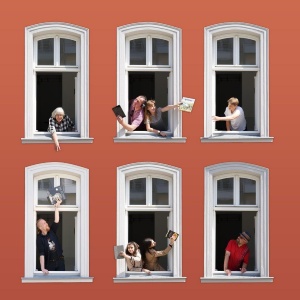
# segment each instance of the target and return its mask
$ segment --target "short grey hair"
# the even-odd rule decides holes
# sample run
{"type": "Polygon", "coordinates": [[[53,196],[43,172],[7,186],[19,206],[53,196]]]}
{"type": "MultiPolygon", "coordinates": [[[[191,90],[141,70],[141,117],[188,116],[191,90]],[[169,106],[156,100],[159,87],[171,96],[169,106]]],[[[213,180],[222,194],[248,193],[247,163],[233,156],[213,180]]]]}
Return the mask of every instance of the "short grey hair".
{"type": "Polygon", "coordinates": [[[51,116],[53,117],[51,118],[56,118],[54,117],[58,114],[62,114],[64,117],[65,113],[62,107],[58,107],[53,111],[51,116]]]}

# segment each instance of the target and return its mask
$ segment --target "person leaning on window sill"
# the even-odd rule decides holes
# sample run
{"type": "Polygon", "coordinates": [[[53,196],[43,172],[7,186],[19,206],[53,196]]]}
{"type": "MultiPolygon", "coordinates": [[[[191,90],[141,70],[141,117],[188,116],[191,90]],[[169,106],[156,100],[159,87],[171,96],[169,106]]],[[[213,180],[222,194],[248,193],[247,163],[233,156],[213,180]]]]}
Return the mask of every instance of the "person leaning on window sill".
{"type": "Polygon", "coordinates": [[[54,142],[56,151],[57,151],[61,150],[56,132],[66,132],[75,131],[75,125],[68,115],[66,115],[63,109],[64,108],[58,107],[52,113],[50,118],[49,119],[49,125],[48,130],[51,134],[54,142]]]}

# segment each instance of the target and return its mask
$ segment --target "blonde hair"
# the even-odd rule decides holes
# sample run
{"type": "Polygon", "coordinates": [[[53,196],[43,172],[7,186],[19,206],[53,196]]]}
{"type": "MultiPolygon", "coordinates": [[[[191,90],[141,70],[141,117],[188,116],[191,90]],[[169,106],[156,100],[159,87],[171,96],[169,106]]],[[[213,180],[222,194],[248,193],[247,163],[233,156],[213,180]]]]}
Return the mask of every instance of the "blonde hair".
{"type": "Polygon", "coordinates": [[[56,118],[54,117],[58,114],[62,114],[64,117],[65,113],[62,107],[57,107],[52,113],[52,115],[51,113],[52,118],[56,118]]]}
{"type": "Polygon", "coordinates": [[[227,101],[229,105],[232,104],[230,105],[238,106],[239,102],[239,100],[237,98],[233,97],[232,97],[227,101]]]}

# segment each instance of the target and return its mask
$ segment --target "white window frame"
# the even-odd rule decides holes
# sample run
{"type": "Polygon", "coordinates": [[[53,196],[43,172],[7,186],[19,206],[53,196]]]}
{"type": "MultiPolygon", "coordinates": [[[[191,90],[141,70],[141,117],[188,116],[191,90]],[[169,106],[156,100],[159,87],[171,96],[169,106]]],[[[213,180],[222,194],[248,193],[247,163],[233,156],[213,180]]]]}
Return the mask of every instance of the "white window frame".
{"type": "Polygon", "coordinates": [[[25,28],[25,137],[21,139],[23,143],[52,143],[51,134],[46,132],[36,132],[36,75],[37,71],[60,71],[73,72],[77,73],[75,102],[76,120],[76,125],[77,132],[59,132],[58,135],[60,143],[92,143],[93,139],[89,137],[89,46],[89,30],[79,26],[71,24],[56,22],[51,22],[33,25],[25,28]],[[37,65],[37,41],[48,37],[55,38],[61,37],[71,39],[76,41],[76,66],[41,66],[37,65]]]}
{"type": "MultiPolygon", "coordinates": [[[[148,22],[136,23],[123,26],[117,28],[117,104],[127,111],[128,103],[128,73],[131,71],[159,71],[170,72],[168,87],[169,91],[168,100],[168,104],[174,104],[180,102],[182,98],[182,82],[181,78],[182,74],[181,58],[182,54],[181,47],[181,29],[160,23],[148,22]],[[130,40],[142,37],[148,39],[151,37],[164,39],[169,41],[169,65],[149,65],[149,52],[147,58],[147,65],[129,65],[129,44],[130,40]]],[[[168,133],[169,137],[163,139],[152,133],[146,131],[134,132],[127,132],[117,121],[117,135],[114,139],[114,142],[153,142],[168,143],[172,142],[183,143],[187,140],[182,135],[182,114],[180,110],[171,110],[169,113],[169,124],[170,130],[168,133]]]]}
{"type": "MultiPolygon", "coordinates": [[[[244,23],[229,22],[210,26],[204,28],[204,84],[204,137],[201,138],[201,142],[272,142],[273,138],[269,136],[269,50],[268,29],[255,25],[244,23]],[[244,132],[228,132],[224,131],[218,132],[214,130],[216,124],[212,120],[212,116],[215,115],[216,107],[215,99],[216,71],[257,71],[256,81],[255,120],[258,131],[244,132]],[[249,38],[256,41],[256,65],[217,65],[217,40],[230,37],[237,39],[237,37],[249,38]]],[[[224,103],[224,111],[227,104],[228,103],[224,103]]]]}
{"type": "Polygon", "coordinates": [[[203,283],[226,282],[273,282],[273,277],[269,276],[269,198],[268,194],[269,180],[269,172],[267,168],[245,163],[237,162],[229,162],[206,167],[204,173],[205,180],[204,209],[204,277],[199,278],[203,283]],[[235,274],[232,276],[228,276],[224,273],[214,271],[216,232],[216,210],[225,211],[257,211],[255,235],[255,252],[257,272],[247,272],[242,275],[235,274]],[[215,205],[216,201],[216,193],[217,185],[216,180],[225,177],[237,177],[235,176],[253,179],[256,178],[256,205],[228,205],[219,208],[215,205]]]}
{"type": "Polygon", "coordinates": [[[31,166],[25,168],[25,254],[24,258],[25,266],[25,274],[22,279],[22,283],[68,282],[92,282],[94,278],[89,276],[89,170],[78,166],[69,164],[52,162],[53,163],[44,163],[31,166]],[[51,205],[38,205],[37,198],[38,180],[46,178],[58,176],[76,180],[76,189],[77,201],[76,206],[70,205],[60,207],[60,211],[77,211],[76,227],[78,227],[75,244],[76,250],[76,265],[79,271],[51,272],[46,276],[39,271],[35,271],[36,257],[36,217],[38,211],[55,211],[51,205]]]}
{"type": "MultiPolygon", "coordinates": [[[[141,162],[122,166],[117,168],[117,238],[116,245],[125,245],[129,242],[125,239],[128,235],[128,227],[123,225],[128,224],[128,211],[131,209],[135,209],[135,211],[161,211],[163,210],[170,211],[169,219],[168,223],[172,225],[173,230],[178,233],[182,232],[181,197],[181,169],[168,165],[157,163],[145,163],[141,162]],[[168,179],[169,183],[169,193],[171,193],[172,197],[169,194],[169,200],[173,201],[167,205],[157,207],[153,206],[150,208],[140,205],[129,205],[129,180],[136,178],[144,177],[150,174],[156,178],[168,179]]],[[[125,260],[116,260],[116,272],[117,276],[113,279],[115,283],[132,282],[185,282],[187,277],[182,277],[182,236],[180,236],[172,249],[171,261],[172,273],[168,272],[152,272],[151,276],[135,272],[126,272],[125,260]]]]}

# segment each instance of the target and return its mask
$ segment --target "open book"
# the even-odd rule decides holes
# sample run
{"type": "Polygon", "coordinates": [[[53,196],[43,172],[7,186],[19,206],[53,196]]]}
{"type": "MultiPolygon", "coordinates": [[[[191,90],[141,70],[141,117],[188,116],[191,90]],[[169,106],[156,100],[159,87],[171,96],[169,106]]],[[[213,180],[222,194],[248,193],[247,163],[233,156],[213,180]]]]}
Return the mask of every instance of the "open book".
{"type": "Polygon", "coordinates": [[[116,106],[112,108],[112,109],[116,117],[117,116],[121,116],[122,118],[126,117],[126,116],[121,106],[119,105],[116,106]]]}
{"type": "Polygon", "coordinates": [[[195,99],[184,97],[183,97],[181,101],[181,104],[179,106],[179,110],[187,112],[191,112],[193,108],[195,100],[195,99]]]}
{"type": "Polygon", "coordinates": [[[165,237],[170,238],[174,235],[175,239],[174,240],[176,241],[179,235],[179,234],[171,230],[168,230],[168,231],[165,237]]]}
{"type": "Polygon", "coordinates": [[[117,245],[115,246],[114,247],[114,255],[115,259],[123,259],[124,257],[119,255],[121,251],[124,251],[124,246],[122,245],[117,245]]]}
{"type": "Polygon", "coordinates": [[[62,187],[63,186],[55,186],[57,187],[50,188],[48,191],[48,195],[47,197],[50,202],[50,203],[54,205],[58,200],[60,201],[64,201],[66,198],[64,191],[62,187]]]}

